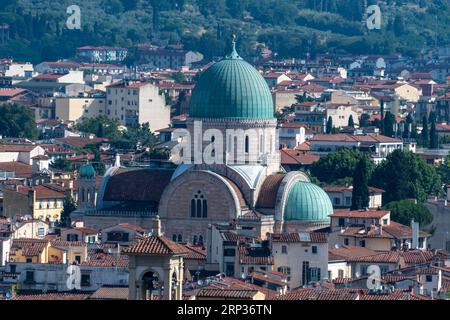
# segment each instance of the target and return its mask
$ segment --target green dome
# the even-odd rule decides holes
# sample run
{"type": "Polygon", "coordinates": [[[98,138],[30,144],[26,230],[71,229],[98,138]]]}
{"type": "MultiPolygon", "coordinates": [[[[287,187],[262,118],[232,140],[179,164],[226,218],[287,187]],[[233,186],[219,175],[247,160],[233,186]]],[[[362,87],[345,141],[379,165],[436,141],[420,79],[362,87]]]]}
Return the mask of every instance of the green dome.
{"type": "Polygon", "coordinates": [[[237,53],[233,41],[233,49],[232,53],[219,62],[214,64],[203,73],[200,77],[193,92],[190,104],[190,109],[189,116],[197,118],[242,118],[265,119],[274,118],[274,106],[272,96],[269,88],[265,80],[255,68],[241,58],[237,53]]]}
{"type": "Polygon", "coordinates": [[[307,221],[328,222],[330,219],[329,215],[333,214],[333,207],[330,199],[326,192],[316,185],[310,182],[298,181],[290,188],[284,211],[284,220],[307,221]]]}
{"type": "Polygon", "coordinates": [[[82,166],[81,165],[79,172],[80,178],[89,178],[87,179],[93,178],[97,175],[96,174],[94,167],[90,164],[86,164],[82,166]]]}

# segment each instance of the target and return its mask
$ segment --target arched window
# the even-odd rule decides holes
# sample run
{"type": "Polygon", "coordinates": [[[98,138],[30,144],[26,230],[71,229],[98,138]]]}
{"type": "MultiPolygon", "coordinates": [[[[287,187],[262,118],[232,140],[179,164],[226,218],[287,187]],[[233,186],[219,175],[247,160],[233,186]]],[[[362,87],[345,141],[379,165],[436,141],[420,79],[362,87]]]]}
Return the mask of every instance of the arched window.
{"type": "Polygon", "coordinates": [[[249,136],[246,136],[245,139],[245,152],[248,153],[249,153],[249,136]]]}
{"type": "Polygon", "coordinates": [[[182,236],[180,233],[178,236],[178,242],[181,243],[182,241],[182,236]]]}
{"type": "Polygon", "coordinates": [[[203,245],[203,237],[204,236],[200,235],[198,240],[198,244],[201,245],[203,245]]]}
{"type": "Polygon", "coordinates": [[[84,188],[81,188],[81,202],[83,202],[84,204],[85,200],[85,192],[84,188]]]}
{"type": "Polygon", "coordinates": [[[177,240],[177,235],[175,234],[174,233],[172,239],[175,243],[177,240]]]}
{"type": "Polygon", "coordinates": [[[208,211],[207,205],[207,201],[201,191],[199,190],[193,197],[191,200],[190,215],[194,218],[207,218],[208,211]]]}
{"type": "Polygon", "coordinates": [[[197,244],[197,235],[194,235],[193,238],[193,244],[197,244]]]}
{"type": "Polygon", "coordinates": [[[203,218],[207,218],[207,202],[204,198],[203,201],[203,209],[202,207],[203,211],[202,216],[203,218]]]}
{"type": "Polygon", "coordinates": [[[193,199],[191,201],[191,217],[195,217],[196,215],[196,201],[197,200],[193,199]]]}

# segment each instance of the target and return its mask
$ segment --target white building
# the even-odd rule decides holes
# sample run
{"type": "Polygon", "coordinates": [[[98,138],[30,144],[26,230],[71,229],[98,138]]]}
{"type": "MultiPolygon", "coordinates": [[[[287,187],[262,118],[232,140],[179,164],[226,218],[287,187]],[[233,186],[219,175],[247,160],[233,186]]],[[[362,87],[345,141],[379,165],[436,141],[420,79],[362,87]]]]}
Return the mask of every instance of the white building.
{"type": "Polygon", "coordinates": [[[310,284],[311,282],[325,280],[328,275],[328,242],[327,235],[323,233],[316,233],[295,233],[273,234],[271,238],[271,244],[275,265],[274,267],[275,271],[282,272],[290,275],[290,288],[292,289],[310,284]]]}
{"type": "Polygon", "coordinates": [[[107,87],[107,95],[106,116],[112,119],[115,119],[125,126],[149,123],[152,132],[165,128],[169,125],[171,108],[166,103],[165,96],[159,91],[158,87],[150,83],[140,82],[121,82],[107,87]]]}

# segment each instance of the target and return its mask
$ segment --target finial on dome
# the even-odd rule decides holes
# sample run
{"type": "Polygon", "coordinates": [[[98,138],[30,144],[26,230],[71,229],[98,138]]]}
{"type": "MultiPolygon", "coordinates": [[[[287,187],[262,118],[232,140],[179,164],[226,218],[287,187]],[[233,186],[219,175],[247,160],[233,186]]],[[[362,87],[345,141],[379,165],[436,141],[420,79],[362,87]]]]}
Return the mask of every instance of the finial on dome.
{"type": "Polygon", "coordinates": [[[236,34],[232,34],[232,50],[231,54],[226,57],[228,59],[241,59],[241,58],[237,52],[236,47],[236,34]]]}

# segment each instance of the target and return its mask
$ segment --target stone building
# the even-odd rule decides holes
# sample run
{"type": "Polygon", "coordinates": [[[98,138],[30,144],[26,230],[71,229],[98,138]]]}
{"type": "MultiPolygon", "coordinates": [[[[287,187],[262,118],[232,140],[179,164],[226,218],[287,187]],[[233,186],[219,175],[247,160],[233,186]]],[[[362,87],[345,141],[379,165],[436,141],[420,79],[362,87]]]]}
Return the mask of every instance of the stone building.
{"type": "Polygon", "coordinates": [[[327,194],[317,186],[311,183],[307,175],[299,171],[285,173],[281,167],[276,132],[277,121],[274,115],[274,104],[269,87],[260,73],[238,55],[233,44],[233,51],[221,61],[211,66],[201,75],[192,95],[187,126],[180,138],[179,149],[183,162],[177,166],[137,168],[124,168],[117,165],[107,171],[100,186],[95,210],[87,210],[83,217],[86,226],[100,229],[115,223],[128,223],[151,230],[153,216],[160,215],[163,233],[170,239],[190,243],[203,242],[210,224],[235,222],[242,228],[254,232],[256,236],[264,238],[269,233],[311,231],[329,226],[329,215],[333,213],[332,204],[327,194]]]}

